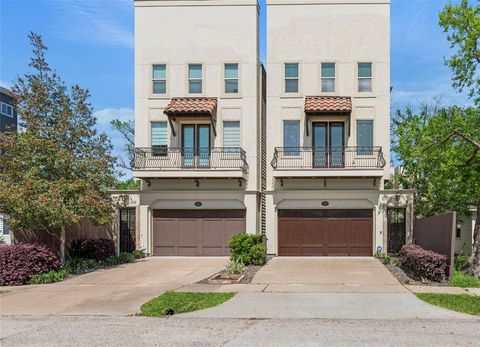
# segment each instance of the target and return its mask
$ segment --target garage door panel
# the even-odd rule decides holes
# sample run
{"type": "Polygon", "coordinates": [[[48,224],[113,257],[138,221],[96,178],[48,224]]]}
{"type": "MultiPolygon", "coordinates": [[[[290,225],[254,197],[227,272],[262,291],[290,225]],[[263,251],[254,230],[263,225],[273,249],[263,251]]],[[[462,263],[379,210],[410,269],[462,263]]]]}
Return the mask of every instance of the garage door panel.
{"type": "Polygon", "coordinates": [[[278,255],[305,256],[324,256],[328,255],[335,256],[368,256],[372,255],[373,243],[373,212],[369,210],[279,210],[278,227],[278,255]]]}
{"type": "Polygon", "coordinates": [[[233,234],[244,233],[246,227],[244,210],[153,210],[154,221],[153,240],[153,254],[163,256],[225,256],[229,254],[228,242],[233,234]]]}

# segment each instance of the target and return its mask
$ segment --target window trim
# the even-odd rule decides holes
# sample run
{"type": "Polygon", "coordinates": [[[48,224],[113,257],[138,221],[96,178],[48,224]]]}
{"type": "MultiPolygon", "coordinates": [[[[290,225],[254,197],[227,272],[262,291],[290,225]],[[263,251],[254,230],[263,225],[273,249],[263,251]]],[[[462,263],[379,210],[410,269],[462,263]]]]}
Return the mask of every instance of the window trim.
{"type": "Polygon", "coordinates": [[[153,61],[150,63],[149,70],[149,75],[147,80],[149,84],[148,89],[148,98],[151,99],[169,99],[170,97],[170,82],[169,84],[170,78],[170,66],[167,62],[163,61],[153,61]],[[153,93],[153,66],[156,65],[165,65],[165,82],[166,86],[164,94],[153,93]]]}
{"type": "Polygon", "coordinates": [[[323,94],[332,95],[336,94],[337,90],[337,63],[334,61],[323,61],[321,62],[320,63],[320,92],[323,94]],[[323,77],[323,64],[333,64],[334,66],[334,77],[323,77]],[[323,82],[324,78],[326,80],[333,80],[334,82],[334,90],[332,91],[323,91],[323,82]]]}
{"type": "Polygon", "coordinates": [[[205,94],[205,64],[201,62],[188,62],[186,66],[186,77],[187,81],[186,86],[186,91],[187,95],[194,96],[204,96],[205,94]],[[190,66],[193,65],[200,65],[201,67],[201,78],[190,78],[189,76],[190,66]],[[191,93],[190,90],[190,81],[196,81],[200,80],[201,82],[201,92],[199,93],[191,93]]]}
{"type": "Polygon", "coordinates": [[[1,102],[0,105],[0,113],[5,116],[10,118],[14,118],[14,109],[13,105],[10,104],[6,102],[1,102]],[[6,105],[11,111],[11,115],[8,114],[3,112],[2,109],[3,109],[3,105],[6,105]]]}
{"type": "Polygon", "coordinates": [[[221,91],[222,98],[237,98],[241,96],[241,66],[240,62],[233,62],[228,61],[230,62],[224,62],[222,65],[222,82],[221,91]],[[236,64],[237,66],[237,71],[238,73],[237,78],[227,78],[225,74],[226,70],[226,65],[233,65],[236,64]],[[236,93],[227,93],[226,90],[226,81],[228,80],[237,80],[237,84],[238,92],[236,93]]]}
{"type": "Polygon", "coordinates": [[[374,89],[374,64],[373,62],[363,61],[359,61],[361,62],[357,62],[356,75],[357,79],[356,92],[359,94],[364,95],[369,93],[372,94],[374,89]],[[371,66],[371,73],[370,77],[360,77],[359,74],[360,64],[370,64],[371,66]],[[360,91],[360,82],[361,78],[363,80],[369,80],[371,81],[370,86],[370,91],[360,91]]]}
{"type": "Polygon", "coordinates": [[[282,67],[283,69],[283,79],[282,94],[285,96],[296,96],[300,95],[301,91],[300,83],[301,79],[301,63],[297,61],[298,62],[292,61],[286,61],[288,62],[284,62],[282,67]],[[286,77],[286,65],[288,65],[289,64],[297,64],[298,68],[298,72],[297,77],[286,77]],[[290,80],[297,80],[297,91],[295,92],[287,92],[286,89],[286,83],[287,79],[290,80]]]}

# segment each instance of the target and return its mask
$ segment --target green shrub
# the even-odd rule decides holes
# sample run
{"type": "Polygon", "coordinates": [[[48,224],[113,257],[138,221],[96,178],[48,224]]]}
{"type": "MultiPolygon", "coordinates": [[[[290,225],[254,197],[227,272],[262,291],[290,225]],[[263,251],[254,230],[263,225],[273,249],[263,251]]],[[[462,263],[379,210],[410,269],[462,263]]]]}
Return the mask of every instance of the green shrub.
{"type": "Polygon", "coordinates": [[[233,236],[229,242],[230,251],[231,255],[230,258],[241,262],[246,265],[261,265],[265,264],[266,260],[266,251],[265,247],[262,243],[262,234],[254,234],[256,235],[242,233],[233,236]]]}
{"type": "Polygon", "coordinates": [[[72,274],[79,274],[96,268],[100,265],[99,264],[96,260],[92,259],[76,258],[74,258],[69,260],[64,264],[63,268],[67,271],[72,274]]]}
{"type": "Polygon", "coordinates": [[[117,256],[112,256],[105,259],[98,263],[101,265],[104,266],[113,266],[122,264],[127,263],[131,263],[135,261],[135,257],[133,253],[127,253],[123,252],[125,253],[121,253],[117,256]]]}
{"type": "Polygon", "coordinates": [[[135,259],[141,259],[146,257],[146,253],[144,249],[140,250],[136,250],[131,253],[134,255],[135,259]]]}
{"type": "Polygon", "coordinates": [[[376,258],[380,260],[383,264],[387,265],[391,263],[391,257],[384,253],[377,252],[375,255],[376,258]]]}
{"type": "Polygon", "coordinates": [[[469,259],[469,256],[467,255],[456,255],[454,260],[454,264],[455,270],[460,271],[464,270],[465,269],[469,259]]]}
{"type": "Polygon", "coordinates": [[[480,279],[477,278],[471,275],[467,275],[458,270],[455,270],[454,275],[448,282],[451,286],[465,288],[479,288],[480,286],[480,279]]]}
{"type": "Polygon", "coordinates": [[[47,272],[42,274],[38,274],[33,276],[30,282],[33,284],[42,284],[53,283],[58,282],[63,280],[69,275],[68,271],[64,269],[59,269],[61,270],[55,270],[47,272]]]}
{"type": "Polygon", "coordinates": [[[265,264],[266,262],[266,248],[264,244],[255,244],[251,249],[251,264],[253,265],[257,265],[261,266],[265,264]]]}
{"type": "Polygon", "coordinates": [[[241,274],[245,272],[246,268],[244,264],[241,260],[231,259],[233,260],[230,260],[226,267],[226,273],[230,275],[235,274],[241,274]]]}

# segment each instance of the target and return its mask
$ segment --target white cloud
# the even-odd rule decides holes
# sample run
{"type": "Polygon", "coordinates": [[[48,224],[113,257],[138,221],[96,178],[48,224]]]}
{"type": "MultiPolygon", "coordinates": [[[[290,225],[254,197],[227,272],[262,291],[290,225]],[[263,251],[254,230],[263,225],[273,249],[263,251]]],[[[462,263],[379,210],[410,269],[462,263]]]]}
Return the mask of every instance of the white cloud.
{"type": "Polygon", "coordinates": [[[118,119],[122,121],[134,120],[134,110],[130,108],[106,108],[94,112],[94,115],[97,119],[97,125],[105,125],[109,126],[111,121],[115,119],[118,119]]]}

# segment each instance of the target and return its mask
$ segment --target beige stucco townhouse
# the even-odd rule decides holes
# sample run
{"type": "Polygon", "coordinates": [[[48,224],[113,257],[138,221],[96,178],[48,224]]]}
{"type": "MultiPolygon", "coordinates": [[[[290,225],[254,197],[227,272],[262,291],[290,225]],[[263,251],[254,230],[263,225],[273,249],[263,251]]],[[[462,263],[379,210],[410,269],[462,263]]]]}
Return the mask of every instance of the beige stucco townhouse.
{"type": "Polygon", "coordinates": [[[227,243],[232,235],[240,232],[257,233],[262,231],[262,164],[262,140],[265,136],[265,121],[264,70],[259,60],[258,23],[259,9],[256,0],[218,0],[186,1],[135,0],[135,147],[134,177],[141,179],[142,185],[137,216],[138,248],[145,248],[150,255],[171,256],[209,256],[228,255],[227,243]]]}
{"type": "Polygon", "coordinates": [[[227,242],[234,233],[264,233],[269,254],[291,256],[357,255],[368,256],[378,251],[397,251],[402,244],[411,241],[412,194],[408,191],[385,191],[384,184],[390,173],[390,5],[388,0],[267,0],[267,81],[259,59],[259,8],[255,0],[135,0],[135,162],[134,177],[141,179],[142,186],[136,211],[136,248],[145,248],[150,255],[173,256],[207,256],[228,254],[227,242]]]}
{"type": "Polygon", "coordinates": [[[390,173],[390,0],[267,0],[267,152],[269,159],[266,194],[266,234],[269,253],[288,256],[321,256],[332,255],[369,256],[378,251],[397,252],[402,245],[411,240],[412,196],[410,191],[385,191],[384,184],[390,173]]]}

